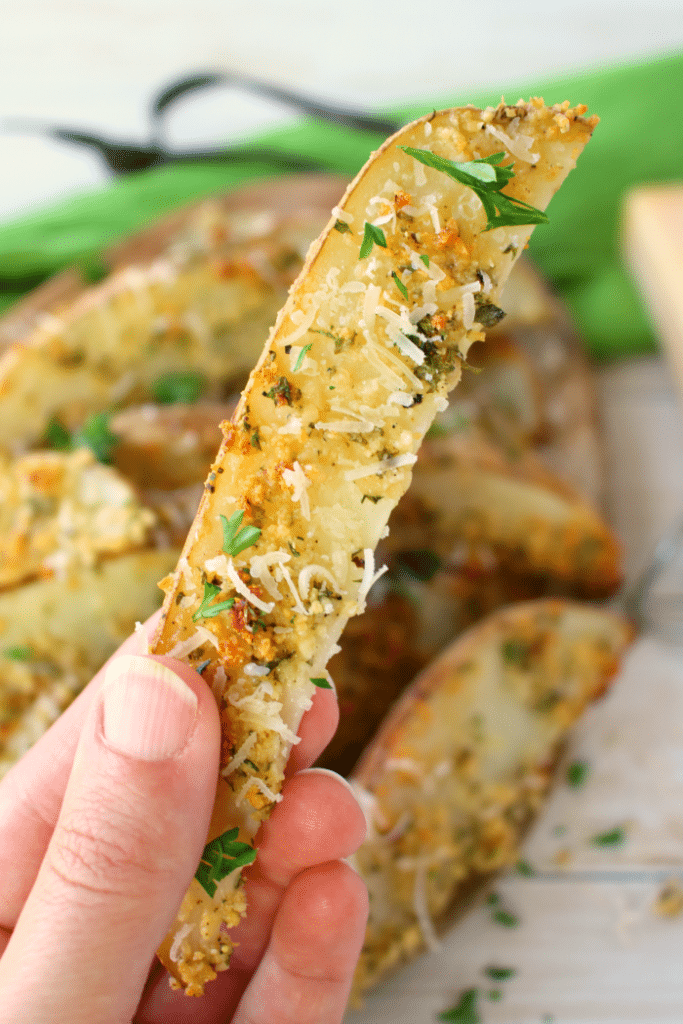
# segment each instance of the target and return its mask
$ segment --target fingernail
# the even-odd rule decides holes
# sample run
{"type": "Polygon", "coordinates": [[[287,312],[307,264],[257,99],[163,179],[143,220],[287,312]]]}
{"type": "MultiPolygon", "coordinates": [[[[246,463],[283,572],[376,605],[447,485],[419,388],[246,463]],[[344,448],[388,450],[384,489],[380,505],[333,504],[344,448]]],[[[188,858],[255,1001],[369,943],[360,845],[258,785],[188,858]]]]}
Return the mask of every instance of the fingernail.
{"type": "Polygon", "coordinates": [[[166,666],[149,658],[135,655],[121,655],[110,662],[106,670],[102,691],[103,709],[103,733],[108,745],[129,756],[148,761],[160,761],[171,757],[181,751],[187,743],[196,718],[198,702],[196,695],[182,679],[166,666]]]}

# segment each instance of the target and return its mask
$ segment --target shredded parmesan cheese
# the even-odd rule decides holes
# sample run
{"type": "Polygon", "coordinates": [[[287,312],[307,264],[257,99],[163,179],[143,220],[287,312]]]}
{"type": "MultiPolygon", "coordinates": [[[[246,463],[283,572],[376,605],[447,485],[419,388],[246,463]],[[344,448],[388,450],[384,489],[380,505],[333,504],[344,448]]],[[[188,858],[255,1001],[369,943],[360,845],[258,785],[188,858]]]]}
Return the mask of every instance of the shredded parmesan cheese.
{"type": "Polygon", "coordinates": [[[307,489],[310,485],[310,480],[306,476],[298,461],[294,461],[292,470],[287,469],[283,470],[282,476],[287,486],[292,488],[293,492],[292,499],[300,504],[302,514],[306,520],[310,520],[310,505],[307,493],[307,489]]]}
{"type": "Polygon", "coordinates": [[[275,606],[273,602],[266,603],[262,601],[248,589],[239,576],[231,558],[228,562],[226,575],[230,580],[238,593],[246,599],[251,604],[266,613],[270,613],[275,606]]]}
{"type": "Polygon", "coordinates": [[[257,732],[252,732],[241,745],[229,763],[222,769],[221,774],[226,778],[244,763],[247,759],[257,741],[258,737],[257,732]]]}
{"type": "Polygon", "coordinates": [[[344,473],[345,479],[351,481],[372,475],[379,475],[389,470],[400,468],[404,466],[413,465],[417,460],[417,456],[410,453],[406,453],[376,462],[364,467],[348,470],[344,473]]]}

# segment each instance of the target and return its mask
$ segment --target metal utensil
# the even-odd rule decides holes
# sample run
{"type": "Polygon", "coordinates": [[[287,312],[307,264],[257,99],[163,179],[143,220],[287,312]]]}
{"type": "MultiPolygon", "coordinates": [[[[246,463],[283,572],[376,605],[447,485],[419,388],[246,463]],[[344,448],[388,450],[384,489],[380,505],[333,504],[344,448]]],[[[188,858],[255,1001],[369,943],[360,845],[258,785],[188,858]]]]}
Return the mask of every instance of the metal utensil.
{"type": "Polygon", "coordinates": [[[383,118],[352,108],[331,104],[234,72],[188,74],[162,89],[153,99],[150,106],[151,140],[141,144],[107,137],[70,127],[53,125],[37,121],[4,120],[4,130],[25,131],[42,134],[57,140],[93,149],[101,156],[110,171],[118,175],[166,164],[187,162],[238,163],[260,163],[295,172],[335,171],[340,169],[320,160],[300,156],[268,146],[256,146],[241,143],[215,147],[174,150],[164,144],[164,118],[169,109],[183,96],[211,87],[230,86],[283,103],[312,118],[361,132],[372,133],[383,139],[400,128],[400,122],[383,118]]]}

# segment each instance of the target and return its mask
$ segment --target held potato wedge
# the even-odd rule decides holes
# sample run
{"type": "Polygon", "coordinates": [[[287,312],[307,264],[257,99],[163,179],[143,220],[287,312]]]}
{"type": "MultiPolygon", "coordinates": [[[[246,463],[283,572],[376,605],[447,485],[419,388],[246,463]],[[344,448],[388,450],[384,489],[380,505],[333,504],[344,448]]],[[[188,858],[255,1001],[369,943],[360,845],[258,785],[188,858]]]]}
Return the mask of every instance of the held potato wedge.
{"type": "Polygon", "coordinates": [[[284,768],[300,722],[348,618],[362,610],[376,573],[373,553],[393,508],[408,486],[419,443],[456,382],[470,345],[484,336],[476,311],[498,303],[505,278],[541,215],[533,207],[545,207],[588,141],[596,120],[582,118],[585,108],[547,107],[539,100],[482,111],[471,107],[431,114],[401,130],[377,151],[350,186],[321,237],[313,246],[247,385],[207,481],[204,495],[177,569],[165,583],[164,615],[152,650],[197,662],[210,660],[205,672],[219,703],[225,740],[214,815],[204,858],[158,955],[188,994],[201,994],[205,983],[228,965],[232,944],[229,932],[246,908],[240,871],[253,852],[244,850],[281,795],[284,768]]]}
{"type": "Polygon", "coordinates": [[[463,635],[420,675],[392,709],[365,752],[351,779],[368,818],[368,836],[353,860],[370,891],[370,917],[355,980],[356,995],[376,984],[384,975],[437,942],[437,932],[474,884],[514,861],[523,830],[543,800],[562,739],[588,703],[603,694],[631,637],[631,625],[617,616],[586,606],[553,599],[522,604],[498,611],[463,635]]]}

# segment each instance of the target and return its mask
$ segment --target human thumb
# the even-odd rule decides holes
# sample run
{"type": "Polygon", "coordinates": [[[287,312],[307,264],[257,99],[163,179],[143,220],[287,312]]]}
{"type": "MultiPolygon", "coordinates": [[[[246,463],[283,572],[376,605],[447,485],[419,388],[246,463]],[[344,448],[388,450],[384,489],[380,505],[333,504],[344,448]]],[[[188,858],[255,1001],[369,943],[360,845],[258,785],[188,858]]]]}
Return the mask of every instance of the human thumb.
{"type": "Polygon", "coordinates": [[[220,741],[219,715],[211,691],[199,675],[177,661],[123,654],[109,662],[101,690],[90,709],[79,740],[60,815],[35,882],[0,964],[1,1021],[16,1024],[120,1024],[133,1018],[155,951],[172,923],[201,856],[209,825],[217,778],[220,741]]]}

